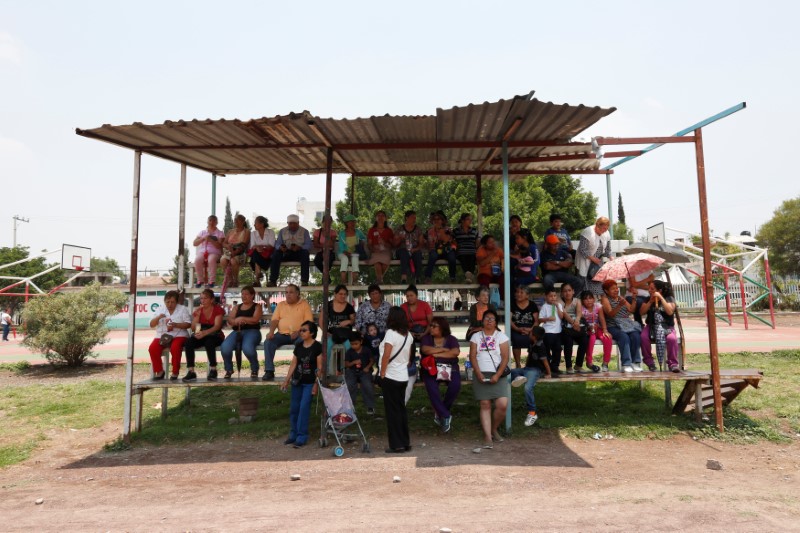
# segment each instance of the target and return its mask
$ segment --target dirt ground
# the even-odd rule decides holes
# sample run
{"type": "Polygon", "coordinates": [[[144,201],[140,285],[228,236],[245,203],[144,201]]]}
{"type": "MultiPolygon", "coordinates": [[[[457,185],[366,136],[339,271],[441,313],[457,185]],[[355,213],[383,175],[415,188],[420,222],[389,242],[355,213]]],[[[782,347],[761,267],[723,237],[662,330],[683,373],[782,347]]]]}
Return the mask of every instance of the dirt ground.
{"type": "Polygon", "coordinates": [[[478,439],[412,439],[413,451],[402,456],[384,454],[385,434],[371,436],[372,454],[362,454],[358,442],[347,446],[344,458],[333,458],[330,450],[312,445],[296,451],[275,440],[225,440],[181,446],[138,446],[129,452],[104,453],[103,444],[115,438],[120,428],[116,422],[99,429],[51,431],[45,444],[26,462],[0,471],[2,531],[370,531],[389,526],[398,531],[531,531],[535,530],[668,531],[699,528],[708,531],[800,531],[800,439],[788,444],[737,445],[679,437],[664,441],[582,440],[560,438],[556,432],[541,432],[536,439],[507,439],[490,450],[474,453],[478,439]],[[708,459],[721,462],[722,470],[707,469],[708,459]],[[302,476],[298,482],[289,480],[294,473],[302,476]]]}

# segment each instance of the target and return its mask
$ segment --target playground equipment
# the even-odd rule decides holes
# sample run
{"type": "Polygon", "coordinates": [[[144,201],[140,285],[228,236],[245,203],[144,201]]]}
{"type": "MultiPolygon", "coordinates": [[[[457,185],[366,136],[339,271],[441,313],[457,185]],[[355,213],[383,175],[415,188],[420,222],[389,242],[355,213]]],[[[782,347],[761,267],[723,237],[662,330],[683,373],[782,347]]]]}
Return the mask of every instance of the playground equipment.
{"type": "Polygon", "coordinates": [[[703,300],[711,298],[714,304],[716,318],[732,326],[734,309],[741,309],[745,329],[749,329],[749,317],[775,328],[773,289],[767,249],[716,236],[710,234],[711,276],[713,294],[708,295],[704,276],[701,271],[703,247],[695,233],[667,227],[660,224],[648,229],[648,238],[657,241],[660,232],[665,243],[682,249],[694,261],[685,266],[686,270],[700,278],[703,300]],[[769,321],[754,313],[754,307],[766,299],[769,311],[769,321]],[[716,308],[720,302],[724,302],[724,313],[716,312],[716,308]],[[759,269],[763,269],[764,279],[757,275],[759,269]],[[672,238],[665,237],[668,229],[672,238]]]}

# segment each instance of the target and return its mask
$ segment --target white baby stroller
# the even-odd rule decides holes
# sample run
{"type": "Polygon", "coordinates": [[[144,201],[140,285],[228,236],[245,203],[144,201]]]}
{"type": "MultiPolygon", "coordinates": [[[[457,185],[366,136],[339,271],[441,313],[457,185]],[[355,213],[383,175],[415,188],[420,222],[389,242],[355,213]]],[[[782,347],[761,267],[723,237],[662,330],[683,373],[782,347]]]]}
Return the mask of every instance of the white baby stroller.
{"type": "Polygon", "coordinates": [[[320,448],[328,445],[327,436],[332,435],[336,440],[337,444],[333,451],[333,455],[341,458],[344,454],[342,443],[357,439],[360,435],[363,442],[362,452],[369,453],[370,447],[358,420],[348,389],[343,385],[336,388],[324,387],[318,378],[318,385],[326,411],[326,415],[319,440],[320,448]],[[350,426],[354,424],[358,427],[358,433],[344,431],[350,426]]]}

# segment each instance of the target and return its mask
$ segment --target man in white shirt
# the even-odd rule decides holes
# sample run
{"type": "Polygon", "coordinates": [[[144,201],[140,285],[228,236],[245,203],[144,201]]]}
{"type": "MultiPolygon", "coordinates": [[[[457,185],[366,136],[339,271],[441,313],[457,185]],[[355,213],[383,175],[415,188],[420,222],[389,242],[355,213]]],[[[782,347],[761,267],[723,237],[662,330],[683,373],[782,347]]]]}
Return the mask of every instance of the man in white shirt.
{"type": "Polygon", "coordinates": [[[9,341],[8,336],[12,323],[11,310],[12,309],[8,308],[4,311],[0,311],[0,325],[2,325],[2,341],[9,341]]]}

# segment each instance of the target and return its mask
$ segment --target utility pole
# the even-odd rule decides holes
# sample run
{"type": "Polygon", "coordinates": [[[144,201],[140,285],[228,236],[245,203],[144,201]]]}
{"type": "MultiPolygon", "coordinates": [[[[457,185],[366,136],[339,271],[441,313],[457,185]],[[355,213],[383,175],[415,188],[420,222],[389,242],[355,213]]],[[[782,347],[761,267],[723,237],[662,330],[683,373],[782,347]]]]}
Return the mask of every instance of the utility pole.
{"type": "Polygon", "coordinates": [[[23,222],[27,223],[31,222],[29,218],[21,217],[18,214],[13,216],[13,247],[16,248],[17,244],[17,228],[18,222],[23,222]]]}

